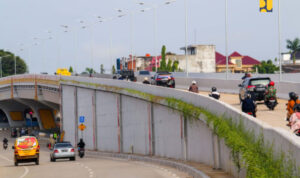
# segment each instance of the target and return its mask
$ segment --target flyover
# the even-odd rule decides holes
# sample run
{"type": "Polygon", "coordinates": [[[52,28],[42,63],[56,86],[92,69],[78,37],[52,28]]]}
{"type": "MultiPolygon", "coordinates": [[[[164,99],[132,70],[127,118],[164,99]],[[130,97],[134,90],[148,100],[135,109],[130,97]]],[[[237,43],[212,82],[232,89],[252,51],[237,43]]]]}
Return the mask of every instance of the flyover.
{"type": "MultiPolygon", "coordinates": [[[[245,114],[223,102],[214,100],[206,96],[171,89],[145,85],[124,81],[97,78],[32,75],[25,75],[2,79],[0,87],[3,91],[0,97],[3,102],[4,110],[14,111],[14,109],[4,109],[19,104],[34,108],[38,113],[42,105],[52,112],[60,107],[61,122],[60,126],[61,131],[65,131],[65,139],[75,144],[81,137],[86,141],[87,149],[97,151],[112,152],[118,154],[133,154],[167,158],[184,161],[188,161],[206,164],[216,169],[221,169],[237,177],[244,177],[247,171],[251,171],[253,164],[257,167],[256,171],[267,172],[259,163],[268,161],[272,164],[277,161],[284,167],[289,166],[285,160],[293,162],[291,173],[296,174],[294,168],[299,166],[300,144],[299,139],[286,130],[272,127],[245,114]],[[83,132],[78,130],[79,116],[84,116],[86,128],[83,132]],[[283,161],[279,159],[282,152],[291,154],[285,156],[283,161]],[[254,145],[263,150],[255,153],[254,145]],[[14,102],[10,106],[9,102],[14,102]],[[291,160],[288,158],[296,158],[291,160]]],[[[208,88],[213,84],[220,85],[224,82],[223,91],[230,91],[237,81],[207,80],[201,80],[201,85],[208,88]]],[[[279,91],[284,95],[285,89],[298,88],[298,83],[285,83],[289,86],[281,85],[279,91]]],[[[39,125],[43,126],[43,119],[39,119],[39,125]]],[[[11,119],[8,123],[14,123],[11,119]]],[[[188,81],[182,79],[183,83],[188,81]]]]}

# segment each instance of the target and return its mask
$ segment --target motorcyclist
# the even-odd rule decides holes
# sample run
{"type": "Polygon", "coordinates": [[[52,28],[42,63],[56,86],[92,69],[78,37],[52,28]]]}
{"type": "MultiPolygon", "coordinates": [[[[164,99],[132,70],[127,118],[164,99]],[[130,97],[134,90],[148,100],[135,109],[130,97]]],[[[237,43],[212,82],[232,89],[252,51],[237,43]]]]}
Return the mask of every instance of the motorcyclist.
{"type": "Polygon", "coordinates": [[[243,75],[242,80],[246,80],[244,79],[249,78],[251,77],[251,74],[247,72],[246,72],[244,76],[243,75]]]}
{"type": "Polygon", "coordinates": [[[254,101],[251,96],[251,94],[247,94],[246,98],[242,101],[242,111],[245,113],[250,113],[254,116],[252,117],[256,117],[256,105],[254,101]]]}
{"type": "Polygon", "coordinates": [[[189,90],[191,92],[198,93],[199,91],[198,92],[198,87],[196,81],[194,81],[196,80],[192,81],[192,85],[190,85],[189,90]]]}
{"type": "Polygon", "coordinates": [[[85,144],[82,138],[81,138],[79,143],[77,144],[78,148],[83,149],[84,149],[85,145],[85,144]]]}
{"type": "Polygon", "coordinates": [[[294,113],[291,115],[290,120],[291,125],[290,123],[290,125],[293,132],[294,133],[299,136],[300,136],[300,104],[296,104],[298,105],[295,105],[294,109],[294,113]]]}
{"type": "Polygon", "coordinates": [[[265,94],[265,101],[269,101],[270,98],[274,98],[276,101],[277,104],[277,100],[276,93],[277,91],[274,86],[276,84],[272,81],[271,80],[267,87],[265,94]]]}
{"type": "MultiPolygon", "coordinates": [[[[287,107],[286,109],[287,111],[287,119],[286,119],[288,122],[291,116],[294,112],[294,106],[298,104],[300,104],[300,100],[298,99],[298,95],[294,92],[290,92],[289,95],[289,100],[287,104],[286,103],[287,107]]],[[[290,126],[290,121],[288,125],[290,126]]]]}
{"type": "Polygon", "coordinates": [[[150,84],[150,83],[147,77],[145,77],[143,83],[144,84],[150,84]]]}
{"type": "Polygon", "coordinates": [[[7,147],[8,143],[8,139],[6,138],[4,138],[3,141],[3,148],[5,144],[7,147]]]}
{"type": "Polygon", "coordinates": [[[216,87],[212,87],[211,95],[210,93],[209,96],[214,98],[218,100],[219,100],[220,96],[219,92],[217,92],[217,88],[216,87]]]}

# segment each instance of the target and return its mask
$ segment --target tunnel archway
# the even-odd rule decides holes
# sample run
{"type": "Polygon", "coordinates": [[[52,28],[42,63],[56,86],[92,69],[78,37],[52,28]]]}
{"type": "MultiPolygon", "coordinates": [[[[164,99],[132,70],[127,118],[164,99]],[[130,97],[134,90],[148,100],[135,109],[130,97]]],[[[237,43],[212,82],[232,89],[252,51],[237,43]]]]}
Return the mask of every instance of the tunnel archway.
{"type": "Polygon", "coordinates": [[[7,123],[8,125],[8,119],[5,113],[1,108],[0,111],[0,123],[7,123]]]}

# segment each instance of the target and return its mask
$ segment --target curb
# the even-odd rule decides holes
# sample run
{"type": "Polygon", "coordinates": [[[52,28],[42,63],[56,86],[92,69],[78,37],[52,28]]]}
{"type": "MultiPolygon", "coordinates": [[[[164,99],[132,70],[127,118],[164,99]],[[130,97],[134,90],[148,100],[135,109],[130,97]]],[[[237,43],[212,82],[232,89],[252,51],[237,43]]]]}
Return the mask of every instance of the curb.
{"type": "Polygon", "coordinates": [[[168,166],[187,173],[195,178],[210,178],[206,174],[199,170],[191,166],[181,163],[174,161],[157,158],[145,156],[132,155],[120,153],[112,153],[104,152],[90,151],[86,151],[87,155],[92,156],[110,157],[114,157],[123,159],[139,161],[146,162],[155,163],[161,165],[168,166]]]}

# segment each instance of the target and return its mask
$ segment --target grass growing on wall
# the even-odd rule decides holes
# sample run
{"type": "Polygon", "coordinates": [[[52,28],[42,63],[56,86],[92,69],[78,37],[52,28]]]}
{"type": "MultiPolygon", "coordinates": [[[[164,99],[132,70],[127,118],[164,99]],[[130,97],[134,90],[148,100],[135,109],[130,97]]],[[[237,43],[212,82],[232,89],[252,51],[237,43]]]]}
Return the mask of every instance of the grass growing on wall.
{"type": "Polygon", "coordinates": [[[300,177],[299,170],[291,157],[289,157],[290,153],[282,153],[278,156],[275,157],[272,145],[265,143],[262,133],[257,139],[253,132],[247,130],[244,126],[242,122],[238,123],[234,123],[231,119],[227,119],[223,117],[215,115],[212,113],[204,109],[174,98],[161,97],[131,89],[114,87],[97,84],[88,84],[81,82],[73,82],[73,83],[105,88],[107,90],[114,92],[124,91],[155,103],[165,102],[170,108],[176,109],[183,113],[184,118],[191,121],[200,118],[200,116],[206,120],[208,126],[213,128],[214,133],[220,138],[224,140],[226,145],[231,149],[232,159],[238,170],[245,168],[247,171],[247,177],[251,178],[255,178],[259,177],[264,178],[282,178],[280,177],[289,178],[300,177]]]}
{"type": "Polygon", "coordinates": [[[264,141],[262,134],[256,140],[254,133],[247,131],[244,127],[242,122],[238,124],[234,123],[231,119],[226,119],[222,117],[217,116],[211,113],[204,109],[197,107],[193,105],[174,98],[165,98],[154,96],[153,95],[129,89],[123,89],[130,93],[138,95],[153,102],[158,100],[163,101],[163,100],[167,103],[169,107],[176,109],[182,112],[185,119],[192,120],[196,118],[200,118],[200,114],[204,115],[208,125],[212,125],[215,133],[219,138],[223,138],[226,144],[231,150],[233,161],[238,169],[245,168],[247,171],[247,177],[252,178],[262,177],[263,178],[293,178],[300,177],[299,172],[297,167],[296,169],[295,163],[287,154],[281,153],[281,155],[277,157],[274,157],[274,152],[271,145],[268,146],[264,141]]]}

